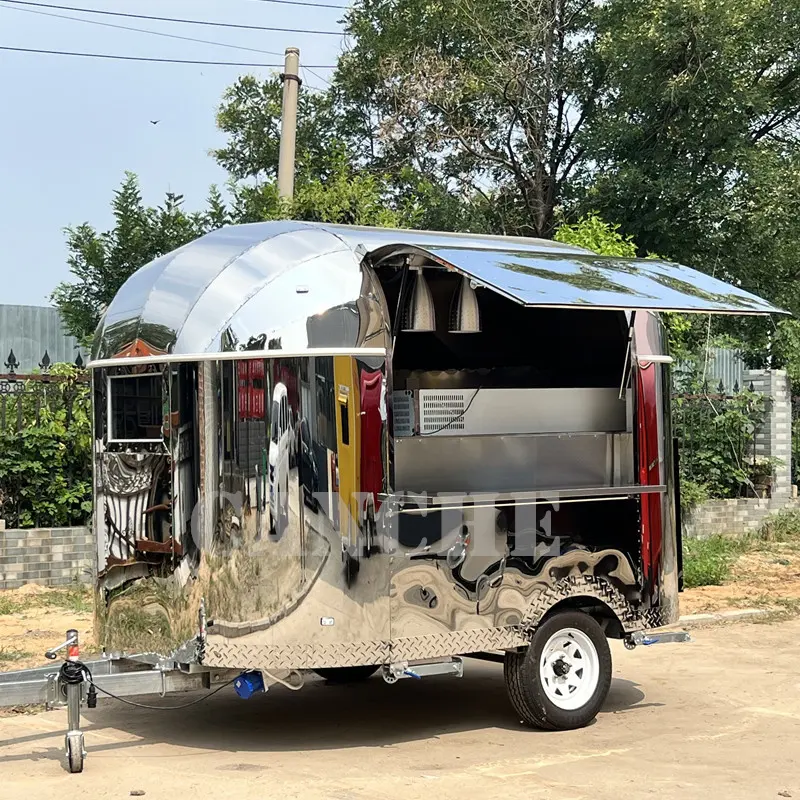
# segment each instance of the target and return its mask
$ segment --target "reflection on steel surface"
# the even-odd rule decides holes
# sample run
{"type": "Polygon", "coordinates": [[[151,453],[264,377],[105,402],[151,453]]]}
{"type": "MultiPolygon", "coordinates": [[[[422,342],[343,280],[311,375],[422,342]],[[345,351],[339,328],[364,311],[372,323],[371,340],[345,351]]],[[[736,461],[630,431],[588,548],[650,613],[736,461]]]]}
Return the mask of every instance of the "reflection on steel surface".
{"type": "Polygon", "coordinates": [[[318,347],[322,337],[326,346],[385,346],[385,316],[381,307],[381,293],[372,271],[361,266],[365,254],[376,260],[404,252],[420,252],[519,302],[540,305],[771,313],[779,310],[750,294],[694,270],[665,262],[597,257],[578,248],[547,241],[370,229],[286,221],[224,227],[155,260],[127,280],[104,314],[95,343],[93,358],[113,357],[136,340],[164,352],[195,353],[218,350],[282,348],[318,347]],[[324,313],[331,316],[331,322],[317,322],[324,313]]]}
{"type": "MultiPolygon", "coordinates": [[[[314,667],[382,663],[525,645],[540,617],[561,600],[582,597],[603,608],[625,633],[677,615],[676,537],[670,459],[665,364],[633,365],[646,402],[636,410],[660,420],[652,470],[643,474],[633,452],[645,439],[634,435],[633,404],[618,400],[619,376],[584,386],[565,368],[555,397],[587,400],[580,412],[600,430],[578,433],[578,416],[550,408],[559,428],[531,444],[530,415],[513,432],[483,427],[489,436],[471,436],[469,420],[453,435],[422,438],[412,399],[403,410],[408,439],[392,436],[392,397],[409,384],[394,380],[396,347],[386,295],[399,297],[394,267],[439,265],[442,281],[431,280],[433,295],[461,273],[517,303],[495,298],[524,314],[558,313],[523,309],[521,304],[657,307],[764,312],[772,308],[742,291],[668,264],[600,259],[558,243],[278,222],[225,228],[158,259],[132,276],[108,308],[95,342],[94,429],[95,526],[98,536],[98,640],[109,650],[235,667],[314,667]],[[152,376],[148,408],[108,382],[152,376]],[[136,440],[110,437],[109,417],[131,423],[123,428],[147,434],[136,440]],[[412,491],[442,492],[430,502],[416,505],[412,491]]],[[[478,391],[482,370],[423,373],[419,364],[403,367],[420,389],[478,391]]],[[[651,314],[642,314],[634,339],[636,353],[660,354],[663,334],[651,314]]],[[[612,357],[626,325],[622,312],[603,313],[612,357]]],[[[482,318],[485,329],[505,320],[497,307],[482,318]]],[[[496,388],[516,373],[513,361],[496,388]]],[[[497,397],[488,386],[481,403],[497,397]]],[[[530,382],[524,392],[551,384],[530,382]]]]}
{"type": "Polygon", "coordinates": [[[782,312],[757,296],[698,271],[673,263],[648,259],[627,259],[589,254],[573,255],[513,251],[488,253],[480,249],[431,247],[425,251],[442,263],[452,265],[476,281],[526,305],[557,307],[576,306],[625,309],[630,308],[692,312],[752,313],[761,314],[782,312]]]}

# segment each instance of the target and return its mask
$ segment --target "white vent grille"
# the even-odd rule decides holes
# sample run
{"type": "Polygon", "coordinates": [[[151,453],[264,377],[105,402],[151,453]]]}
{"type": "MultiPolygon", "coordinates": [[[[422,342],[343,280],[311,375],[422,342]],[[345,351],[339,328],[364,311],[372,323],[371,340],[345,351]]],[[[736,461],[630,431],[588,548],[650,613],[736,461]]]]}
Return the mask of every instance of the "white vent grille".
{"type": "Polygon", "coordinates": [[[408,436],[412,436],[414,431],[414,401],[413,392],[409,391],[397,391],[393,393],[393,417],[394,435],[399,437],[408,436]]]}
{"type": "Polygon", "coordinates": [[[474,390],[469,391],[449,390],[440,392],[429,390],[421,390],[420,395],[420,433],[424,435],[440,432],[462,431],[466,428],[463,416],[468,400],[474,390]]]}

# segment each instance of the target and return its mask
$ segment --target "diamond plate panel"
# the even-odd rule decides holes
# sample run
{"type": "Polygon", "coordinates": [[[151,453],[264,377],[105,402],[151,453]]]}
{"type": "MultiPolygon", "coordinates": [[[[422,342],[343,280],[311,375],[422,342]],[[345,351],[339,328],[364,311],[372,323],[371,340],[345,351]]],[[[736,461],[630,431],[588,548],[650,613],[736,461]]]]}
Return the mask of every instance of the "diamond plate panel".
{"type": "Polygon", "coordinates": [[[461,631],[383,641],[371,641],[350,643],[289,645],[285,646],[263,645],[248,645],[242,642],[208,642],[203,663],[208,666],[234,668],[311,669],[321,667],[333,667],[378,664],[443,657],[479,651],[510,648],[528,644],[525,637],[515,626],[461,631]]]}

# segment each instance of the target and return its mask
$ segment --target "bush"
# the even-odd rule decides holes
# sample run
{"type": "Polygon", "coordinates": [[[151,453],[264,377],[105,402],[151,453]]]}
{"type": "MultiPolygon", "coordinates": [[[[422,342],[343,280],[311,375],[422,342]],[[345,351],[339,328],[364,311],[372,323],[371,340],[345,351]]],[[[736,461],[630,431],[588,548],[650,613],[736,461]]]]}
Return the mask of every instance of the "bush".
{"type": "Polygon", "coordinates": [[[684,540],[684,559],[683,563],[684,581],[685,588],[692,588],[709,585],[720,585],[730,578],[732,566],[745,547],[743,541],[719,535],[715,535],[706,539],[696,539],[684,540]]]}
{"type": "Polygon", "coordinates": [[[694,508],[709,499],[709,490],[707,485],[696,481],[690,478],[681,479],[680,486],[680,496],[681,512],[684,516],[690,514],[694,508]]]}
{"type": "Polygon", "coordinates": [[[61,376],[60,380],[46,384],[29,381],[23,391],[15,398],[21,409],[22,428],[17,430],[17,413],[8,413],[5,427],[0,427],[0,514],[6,521],[8,527],[52,527],[84,524],[92,511],[91,432],[88,385],[79,381],[76,369],[70,365],[55,365],[51,374],[61,376]]]}
{"type": "MultiPolygon", "coordinates": [[[[688,502],[691,498],[692,485],[704,484],[707,498],[731,498],[745,495],[753,489],[753,461],[750,455],[755,430],[764,422],[766,411],[766,398],[760,394],[744,390],[733,396],[721,397],[709,395],[703,386],[682,387],[684,393],[673,396],[673,417],[674,431],[680,446],[680,467],[681,487],[689,486],[688,502]]],[[[770,468],[775,467],[773,458],[770,468]]],[[[683,507],[691,507],[682,502],[683,507]]]]}
{"type": "Polygon", "coordinates": [[[789,509],[785,509],[769,516],[764,520],[757,533],[757,539],[766,542],[785,542],[800,538],[800,511],[789,509]]]}

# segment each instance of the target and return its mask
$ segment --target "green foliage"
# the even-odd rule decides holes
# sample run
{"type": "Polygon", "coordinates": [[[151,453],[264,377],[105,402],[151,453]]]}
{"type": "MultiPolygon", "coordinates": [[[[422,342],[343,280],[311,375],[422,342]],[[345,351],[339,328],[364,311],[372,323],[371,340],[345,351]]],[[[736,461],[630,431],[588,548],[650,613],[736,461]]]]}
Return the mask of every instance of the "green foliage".
{"type": "Polygon", "coordinates": [[[758,539],[764,542],[784,542],[800,540],[800,511],[792,509],[784,509],[768,516],[763,522],[757,533],[758,539]]]}
{"type": "Polygon", "coordinates": [[[760,180],[759,153],[781,148],[784,140],[793,142],[800,108],[796,101],[798,79],[796,43],[800,34],[800,6],[793,0],[735,0],[725,3],[709,3],[704,0],[615,0],[598,6],[596,15],[595,64],[603,73],[611,90],[605,97],[604,109],[584,141],[597,163],[587,174],[587,192],[580,202],[621,223],[640,248],[697,261],[699,255],[709,271],[717,259],[723,272],[733,251],[704,250],[717,227],[729,218],[732,195],[744,198],[760,180]]]}
{"type": "Polygon", "coordinates": [[[340,58],[334,84],[346,122],[347,140],[357,160],[393,175],[410,165],[414,171],[468,203],[485,201],[494,232],[550,236],[555,224],[555,210],[566,185],[586,157],[578,139],[599,108],[605,81],[591,64],[593,4],[574,0],[561,0],[556,6],[507,0],[360,0],[346,15],[347,30],[354,45],[340,58]]]}
{"type": "Polygon", "coordinates": [[[0,648],[0,664],[18,661],[28,657],[32,654],[26,652],[4,648],[0,648]]]}
{"type": "Polygon", "coordinates": [[[84,343],[89,341],[98,323],[103,310],[111,301],[121,286],[137,269],[158,256],[171,251],[202,234],[209,226],[218,222],[220,194],[212,187],[207,214],[187,214],[182,208],[183,196],[168,192],[162,206],[148,207],[144,205],[136,176],[128,172],[124,181],[114,195],[112,206],[115,223],[112,229],[100,233],[87,222],[67,229],[68,265],[76,280],[60,283],[50,297],[60,311],[69,331],[84,343]]]}
{"type": "Polygon", "coordinates": [[[8,414],[6,427],[0,430],[0,509],[9,527],[66,526],[84,524],[91,511],[91,434],[88,385],[77,381],[75,368],[64,364],[58,371],[69,375],[66,381],[50,384],[28,381],[26,394],[17,396],[17,402],[23,402],[23,428],[18,432],[16,414],[8,414]],[[41,404],[37,422],[34,410],[36,393],[49,393],[49,402],[41,404]]]}
{"type": "Polygon", "coordinates": [[[280,199],[275,181],[261,183],[257,185],[241,184],[233,186],[234,196],[232,215],[237,222],[251,222],[287,218],[309,221],[384,227],[413,227],[419,216],[419,205],[410,198],[397,198],[391,190],[386,179],[369,173],[353,171],[342,152],[331,155],[328,173],[325,177],[298,181],[293,201],[280,199]]]}
{"type": "Polygon", "coordinates": [[[745,548],[747,542],[729,537],[715,535],[705,539],[684,539],[684,550],[683,571],[685,588],[691,588],[709,585],[720,585],[730,578],[733,565],[745,548]]]}
{"type": "Polygon", "coordinates": [[[592,213],[583,217],[576,224],[562,224],[555,232],[554,239],[562,243],[584,247],[600,255],[630,258],[635,258],[637,254],[635,245],[630,237],[623,236],[619,231],[619,225],[613,225],[605,222],[596,214],[592,213]]]}
{"type": "Polygon", "coordinates": [[[688,514],[696,507],[709,499],[710,495],[709,488],[706,483],[700,482],[688,477],[681,480],[680,489],[680,496],[681,512],[684,516],[688,514]]]}
{"type": "Polygon", "coordinates": [[[23,596],[17,595],[14,599],[0,594],[0,616],[19,613],[32,608],[50,607],[69,611],[75,613],[84,613],[91,612],[93,608],[93,590],[89,587],[77,583],[64,588],[48,589],[39,593],[23,596]]]}
{"type": "Polygon", "coordinates": [[[16,600],[13,600],[5,595],[0,595],[0,616],[8,615],[18,613],[22,608],[21,604],[16,600]]]}
{"type": "Polygon", "coordinates": [[[673,419],[674,431],[680,446],[680,473],[682,493],[688,485],[688,496],[682,503],[686,509],[693,495],[696,502],[700,494],[697,485],[703,486],[708,497],[725,498],[742,496],[753,483],[753,466],[748,459],[754,431],[765,419],[766,401],[763,395],[745,390],[731,397],[717,398],[707,394],[695,385],[696,394],[678,394],[673,399],[673,419]]]}
{"type": "Polygon", "coordinates": [[[717,535],[704,539],[684,539],[684,583],[687,588],[708,585],[721,585],[731,578],[732,568],[740,556],[755,551],[766,551],[785,563],[786,547],[790,548],[800,541],[800,514],[797,510],[787,509],[768,516],[757,531],[740,537],[717,535]]]}
{"type": "MultiPolygon", "coordinates": [[[[226,146],[211,151],[212,155],[234,180],[255,179],[260,182],[273,181],[277,178],[283,88],[279,76],[274,76],[262,81],[250,74],[237,79],[235,83],[225,91],[217,116],[217,127],[228,136],[226,146]]],[[[298,123],[296,141],[296,175],[300,181],[323,178],[336,168],[336,155],[339,149],[338,134],[339,118],[335,112],[332,94],[302,90],[298,97],[298,123]]]]}

